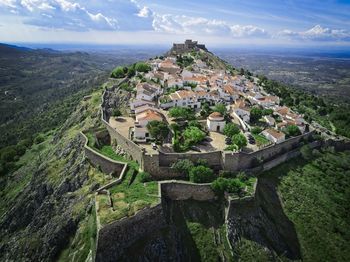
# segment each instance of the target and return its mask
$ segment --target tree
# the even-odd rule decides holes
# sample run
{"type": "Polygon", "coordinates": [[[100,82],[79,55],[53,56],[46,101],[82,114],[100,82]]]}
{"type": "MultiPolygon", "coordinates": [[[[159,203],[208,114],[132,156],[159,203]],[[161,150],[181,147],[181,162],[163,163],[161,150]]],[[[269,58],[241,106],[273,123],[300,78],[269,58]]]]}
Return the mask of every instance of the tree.
{"type": "Polygon", "coordinates": [[[199,165],[201,166],[196,166],[192,168],[191,169],[189,174],[190,180],[191,181],[195,183],[207,183],[212,182],[215,178],[215,176],[213,170],[210,168],[203,166],[199,165]]]}
{"type": "Polygon", "coordinates": [[[250,112],[250,122],[254,123],[255,122],[259,121],[260,117],[261,118],[263,114],[262,110],[258,107],[253,107],[250,112]]]}
{"type": "Polygon", "coordinates": [[[232,136],[237,134],[240,133],[240,129],[239,128],[236,124],[232,123],[229,123],[225,125],[223,132],[227,137],[232,137],[232,136]]]}
{"type": "Polygon", "coordinates": [[[205,132],[204,132],[197,127],[192,127],[194,126],[186,128],[183,134],[183,135],[185,139],[185,146],[189,147],[190,146],[194,145],[202,141],[206,136],[205,132]]]}
{"type": "Polygon", "coordinates": [[[237,145],[235,144],[233,144],[228,146],[224,149],[227,151],[238,151],[239,149],[237,145]]]}
{"type": "Polygon", "coordinates": [[[214,111],[218,112],[223,116],[225,116],[227,113],[227,109],[225,105],[226,104],[219,103],[215,106],[214,111]]]}
{"type": "Polygon", "coordinates": [[[190,171],[194,166],[194,165],[191,160],[186,159],[182,159],[184,160],[179,160],[172,165],[171,168],[172,168],[177,171],[177,172],[188,176],[190,171]]]}
{"type": "Polygon", "coordinates": [[[165,140],[169,133],[169,129],[167,124],[161,121],[159,121],[153,120],[155,121],[151,121],[147,124],[147,128],[150,133],[152,137],[156,139],[156,141],[162,144],[164,140],[165,140]]]}
{"type": "Polygon", "coordinates": [[[174,107],[169,110],[169,116],[172,117],[179,119],[185,119],[189,120],[194,118],[194,115],[191,109],[190,108],[180,107],[174,107]]]}
{"type": "Polygon", "coordinates": [[[286,131],[284,131],[288,134],[286,135],[292,136],[296,136],[301,134],[301,132],[299,128],[295,125],[290,125],[286,127],[286,131]]]}
{"type": "Polygon", "coordinates": [[[134,66],[130,66],[128,69],[127,73],[127,77],[131,78],[131,77],[135,76],[136,72],[135,67],[134,66]]]}
{"type": "Polygon", "coordinates": [[[264,109],[263,108],[262,113],[264,116],[267,115],[272,115],[273,114],[273,110],[271,109],[264,109]]]}
{"type": "Polygon", "coordinates": [[[247,141],[246,137],[243,134],[239,133],[241,134],[237,134],[232,137],[232,143],[236,145],[237,145],[238,149],[242,149],[243,147],[247,145],[247,141]]]}
{"type": "Polygon", "coordinates": [[[251,129],[251,133],[256,135],[261,133],[262,132],[262,128],[258,127],[254,127],[251,129]]]}
{"type": "Polygon", "coordinates": [[[137,63],[136,62],[135,69],[136,71],[141,72],[148,72],[152,69],[151,68],[148,64],[141,62],[137,63]]]}
{"type": "Polygon", "coordinates": [[[125,71],[123,67],[119,66],[117,67],[112,71],[111,76],[113,78],[121,78],[125,77],[125,71]]]}
{"type": "Polygon", "coordinates": [[[196,120],[191,120],[190,122],[189,120],[188,126],[191,127],[196,127],[200,129],[202,129],[202,125],[196,120]]]}

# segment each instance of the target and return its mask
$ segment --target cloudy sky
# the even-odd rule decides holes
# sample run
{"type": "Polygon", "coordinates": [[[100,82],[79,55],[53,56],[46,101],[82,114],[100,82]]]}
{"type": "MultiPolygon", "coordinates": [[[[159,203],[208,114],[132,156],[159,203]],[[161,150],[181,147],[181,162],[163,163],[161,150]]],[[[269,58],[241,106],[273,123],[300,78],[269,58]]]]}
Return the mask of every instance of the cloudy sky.
{"type": "Polygon", "coordinates": [[[0,0],[0,42],[17,43],[80,43],[103,44],[168,44],[188,38],[196,39],[207,44],[216,45],[248,45],[320,46],[325,45],[350,46],[350,0],[341,1],[329,0],[271,0],[267,1],[255,0],[225,0],[221,1],[207,0],[194,1],[176,0],[169,1],[129,0],[0,0]]]}

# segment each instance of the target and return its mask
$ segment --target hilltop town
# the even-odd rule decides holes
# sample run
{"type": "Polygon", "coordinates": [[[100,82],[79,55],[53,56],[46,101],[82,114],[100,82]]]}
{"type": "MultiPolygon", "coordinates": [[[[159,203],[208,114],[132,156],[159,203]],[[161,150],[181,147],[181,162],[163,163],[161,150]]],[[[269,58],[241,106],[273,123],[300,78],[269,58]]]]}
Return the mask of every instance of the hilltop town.
{"type": "Polygon", "coordinates": [[[286,106],[282,105],[279,98],[266,92],[263,85],[259,84],[259,79],[248,72],[238,71],[227,65],[226,69],[215,66],[204,45],[198,45],[197,41],[186,40],[184,44],[175,44],[167,55],[154,58],[144,63],[138,63],[135,68],[136,72],[129,80],[120,86],[133,92],[133,97],[124,115],[116,114],[109,118],[109,124],[125,137],[135,142],[147,152],[152,153],[159,149],[167,153],[190,151],[200,152],[223,151],[243,151],[252,152],[273,144],[278,144],[291,137],[303,134],[309,131],[309,126],[302,115],[296,113],[286,106]]]}

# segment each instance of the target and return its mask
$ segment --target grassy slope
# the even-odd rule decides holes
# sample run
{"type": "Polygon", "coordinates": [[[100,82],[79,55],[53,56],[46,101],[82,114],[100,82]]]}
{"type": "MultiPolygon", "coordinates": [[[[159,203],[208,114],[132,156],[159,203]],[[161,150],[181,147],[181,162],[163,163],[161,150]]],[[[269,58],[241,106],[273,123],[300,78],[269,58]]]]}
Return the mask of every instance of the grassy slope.
{"type": "Polygon", "coordinates": [[[349,202],[350,198],[350,152],[338,153],[326,152],[311,162],[302,166],[296,170],[290,170],[287,176],[282,177],[279,189],[287,216],[294,222],[298,235],[301,246],[304,261],[349,261],[350,257],[350,252],[349,248],[350,240],[350,223],[349,214],[350,206],[349,202]]]}
{"type": "MultiPolygon", "coordinates": [[[[350,195],[350,152],[337,153],[330,151],[325,151],[320,153],[315,151],[312,160],[306,160],[301,158],[292,160],[277,167],[265,174],[269,178],[274,180],[277,179],[279,183],[278,188],[286,215],[294,223],[301,248],[303,261],[349,261],[350,257],[349,247],[350,239],[350,220],[348,215],[350,195]]],[[[276,256],[267,251],[256,243],[243,239],[240,243],[237,249],[237,254],[241,261],[268,261],[275,260],[276,256]]],[[[279,257],[278,260],[287,260],[287,259],[279,257]]]]}
{"type": "MultiPolygon", "coordinates": [[[[88,101],[83,101],[79,104],[76,112],[72,114],[65,124],[61,129],[47,133],[45,141],[38,145],[34,145],[17,161],[16,165],[22,166],[16,172],[1,180],[2,187],[0,193],[0,217],[16,202],[16,199],[32,179],[33,174],[39,169],[44,170],[47,174],[45,180],[55,188],[62,182],[62,175],[65,171],[65,167],[72,157],[70,153],[66,158],[59,158],[56,154],[56,150],[66,146],[74,141],[81,131],[98,125],[98,112],[102,89],[98,89],[92,93],[92,98],[88,101]],[[80,122],[76,122],[75,117],[78,115],[83,117],[84,121],[80,122]],[[61,138],[56,142],[53,138],[59,134],[61,138]]],[[[73,207],[73,216],[82,218],[75,236],[73,236],[67,249],[63,251],[60,257],[62,261],[84,261],[91,250],[95,248],[94,240],[95,224],[94,211],[87,212],[86,206],[94,197],[90,188],[92,184],[97,183],[104,184],[110,181],[111,178],[103,174],[97,169],[90,167],[88,173],[88,178],[84,185],[72,194],[83,197],[83,201],[76,203],[73,207]]]]}

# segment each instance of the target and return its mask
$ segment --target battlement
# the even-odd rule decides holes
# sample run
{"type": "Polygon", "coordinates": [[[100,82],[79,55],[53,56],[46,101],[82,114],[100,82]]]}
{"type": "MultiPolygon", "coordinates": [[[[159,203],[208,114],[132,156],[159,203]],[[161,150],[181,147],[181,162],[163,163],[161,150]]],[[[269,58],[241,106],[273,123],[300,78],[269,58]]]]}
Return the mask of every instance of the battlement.
{"type": "Polygon", "coordinates": [[[187,39],[184,43],[174,43],[172,48],[170,51],[170,52],[175,53],[180,53],[187,52],[193,50],[197,50],[202,49],[200,50],[208,51],[205,46],[204,44],[198,44],[198,41],[192,41],[191,39],[187,39]]]}

